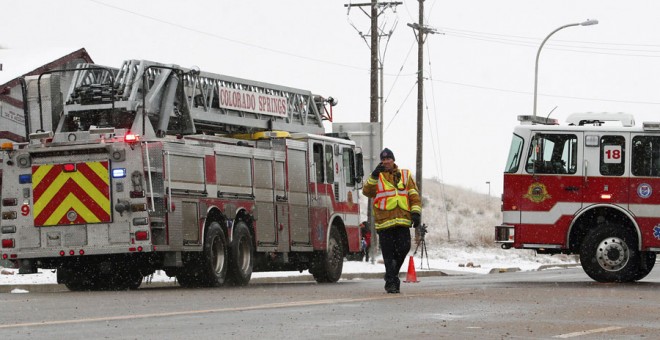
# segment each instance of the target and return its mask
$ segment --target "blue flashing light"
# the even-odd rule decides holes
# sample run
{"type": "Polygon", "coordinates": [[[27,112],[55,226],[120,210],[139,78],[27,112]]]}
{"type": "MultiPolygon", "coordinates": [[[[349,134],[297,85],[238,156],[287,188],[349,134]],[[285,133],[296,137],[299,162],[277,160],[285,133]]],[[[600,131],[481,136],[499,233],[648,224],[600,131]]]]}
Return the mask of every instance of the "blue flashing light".
{"type": "Polygon", "coordinates": [[[23,175],[19,175],[19,183],[21,184],[25,184],[32,183],[32,175],[30,174],[21,174],[23,175]]]}
{"type": "Polygon", "coordinates": [[[112,171],[112,177],[115,178],[122,178],[126,177],[126,169],[124,168],[113,168],[112,171]]]}

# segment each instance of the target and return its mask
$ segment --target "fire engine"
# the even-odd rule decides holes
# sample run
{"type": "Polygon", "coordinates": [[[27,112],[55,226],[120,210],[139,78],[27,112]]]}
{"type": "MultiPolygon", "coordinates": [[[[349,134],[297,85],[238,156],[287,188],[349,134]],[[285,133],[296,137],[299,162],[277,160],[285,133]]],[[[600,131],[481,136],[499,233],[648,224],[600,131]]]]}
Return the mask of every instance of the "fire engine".
{"type": "Polygon", "coordinates": [[[660,122],[646,122],[636,127],[633,115],[618,113],[582,113],[569,116],[566,125],[559,125],[557,120],[528,116],[518,117],[522,124],[515,128],[504,174],[504,188],[502,198],[503,223],[495,228],[495,239],[503,248],[532,249],[541,254],[578,254],[584,271],[593,279],[600,282],[628,282],[640,280],[650,273],[656,262],[656,254],[660,249],[660,134],[660,122]]]}
{"type": "Polygon", "coordinates": [[[361,152],[354,142],[340,136],[325,134],[323,120],[332,120],[332,108],[337,100],[298,89],[248,80],[144,60],[128,60],[118,69],[88,64],[62,72],[73,72],[73,80],[58,114],[44,110],[59,96],[43,96],[51,72],[45,72],[27,90],[35,99],[26,110],[26,115],[39,116],[42,124],[33,128],[26,143],[4,143],[1,150],[5,157],[2,188],[1,257],[16,262],[21,274],[35,273],[40,268],[57,269],[57,280],[71,290],[138,289],[144,276],[162,269],[184,286],[246,285],[255,271],[309,270],[317,282],[336,282],[341,276],[344,256],[360,252],[359,209],[358,199],[363,175],[361,152]],[[44,129],[43,121],[53,117],[54,132],[44,129]]]}

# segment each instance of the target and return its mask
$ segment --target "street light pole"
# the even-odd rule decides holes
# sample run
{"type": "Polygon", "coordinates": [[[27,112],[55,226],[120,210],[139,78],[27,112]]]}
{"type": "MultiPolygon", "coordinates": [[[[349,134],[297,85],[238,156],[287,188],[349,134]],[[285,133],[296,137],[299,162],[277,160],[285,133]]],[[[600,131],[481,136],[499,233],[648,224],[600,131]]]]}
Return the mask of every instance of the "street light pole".
{"type": "Polygon", "coordinates": [[[484,182],[488,185],[488,195],[490,198],[491,192],[491,190],[490,181],[489,181],[484,182]]]}
{"type": "Polygon", "coordinates": [[[594,25],[598,24],[598,20],[590,20],[592,19],[579,23],[575,23],[564,25],[556,29],[546,36],[539,47],[536,55],[535,68],[534,94],[534,98],[533,115],[535,119],[537,110],[537,98],[538,76],[538,71],[539,57],[542,49],[547,40],[555,33],[565,28],[575,26],[587,26],[594,25]]]}

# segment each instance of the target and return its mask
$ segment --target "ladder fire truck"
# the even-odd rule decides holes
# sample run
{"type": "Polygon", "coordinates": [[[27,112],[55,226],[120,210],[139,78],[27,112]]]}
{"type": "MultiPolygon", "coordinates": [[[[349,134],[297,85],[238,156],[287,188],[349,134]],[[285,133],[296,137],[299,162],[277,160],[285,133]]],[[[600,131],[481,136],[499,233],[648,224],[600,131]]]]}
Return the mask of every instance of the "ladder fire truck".
{"type": "Polygon", "coordinates": [[[524,123],[515,128],[504,174],[504,189],[502,199],[503,224],[495,227],[495,239],[504,248],[533,249],[542,254],[578,254],[584,271],[593,279],[600,282],[629,282],[639,280],[649,274],[656,262],[656,253],[660,251],[660,141],[660,122],[646,122],[637,127],[631,114],[587,113],[568,116],[568,125],[558,125],[556,120],[527,116],[518,117],[524,123]]]}
{"type": "Polygon", "coordinates": [[[128,60],[118,70],[89,64],[70,71],[74,77],[61,112],[53,115],[55,131],[44,131],[43,122],[51,114],[47,108],[57,96],[44,96],[50,74],[45,73],[27,89],[35,99],[25,113],[40,116],[42,125],[34,128],[26,144],[2,144],[5,161],[2,186],[1,257],[15,262],[23,274],[35,273],[40,268],[57,268],[57,280],[72,290],[137,289],[146,275],[162,269],[184,286],[246,285],[255,271],[309,270],[317,282],[335,282],[341,277],[344,255],[360,252],[359,209],[358,201],[362,175],[362,155],[352,140],[324,134],[323,120],[330,120],[336,100],[315,95],[307,91],[146,61],[128,60]]]}

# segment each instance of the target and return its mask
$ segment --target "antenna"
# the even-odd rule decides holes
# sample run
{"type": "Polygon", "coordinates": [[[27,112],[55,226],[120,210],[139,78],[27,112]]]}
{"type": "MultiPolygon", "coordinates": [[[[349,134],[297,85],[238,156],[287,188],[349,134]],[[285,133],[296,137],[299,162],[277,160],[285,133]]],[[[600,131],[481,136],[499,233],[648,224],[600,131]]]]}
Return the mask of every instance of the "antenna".
{"type": "Polygon", "coordinates": [[[554,113],[554,110],[559,106],[555,106],[548,114],[546,118],[547,120],[553,111],[554,113]]]}

